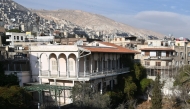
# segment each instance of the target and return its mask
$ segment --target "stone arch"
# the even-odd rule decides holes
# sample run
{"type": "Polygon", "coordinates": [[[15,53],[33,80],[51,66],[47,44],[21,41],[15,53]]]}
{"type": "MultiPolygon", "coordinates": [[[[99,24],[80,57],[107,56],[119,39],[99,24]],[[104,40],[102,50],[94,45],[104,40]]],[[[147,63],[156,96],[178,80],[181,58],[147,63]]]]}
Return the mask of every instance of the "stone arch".
{"type": "Polygon", "coordinates": [[[48,56],[46,53],[41,53],[40,56],[39,66],[39,70],[41,70],[41,75],[44,76],[48,76],[49,65],[48,56]]]}
{"type": "Polygon", "coordinates": [[[50,71],[51,71],[50,75],[53,76],[57,76],[58,72],[58,63],[56,54],[53,53],[49,55],[50,71]]]}
{"type": "Polygon", "coordinates": [[[59,65],[60,77],[66,76],[67,72],[66,74],[67,70],[67,58],[65,54],[63,53],[61,53],[58,57],[59,62],[58,60],[59,65]]]}
{"type": "Polygon", "coordinates": [[[76,55],[72,53],[72,55],[71,53],[68,57],[68,72],[69,70],[68,75],[71,76],[76,76],[76,70],[77,72],[76,67],[76,55]]]}

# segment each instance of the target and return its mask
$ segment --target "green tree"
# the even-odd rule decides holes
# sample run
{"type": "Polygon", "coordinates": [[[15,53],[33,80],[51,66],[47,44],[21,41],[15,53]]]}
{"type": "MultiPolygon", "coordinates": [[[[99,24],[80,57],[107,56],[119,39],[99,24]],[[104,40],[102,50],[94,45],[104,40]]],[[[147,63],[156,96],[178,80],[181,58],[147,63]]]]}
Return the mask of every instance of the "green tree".
{"type": "Polygon", "coordinates": [[[160,81],[160,75],[158,75],[153,83],[153,87],[152,92],[151,102],[152,104],[151,109],[162,109],[162,92],[161,91],[162,87],[162,83],[160,81]]]}
{"type": "Polygon", "coordinates": [[[8,87],[0,87],[0,108],[3,109],[25,109],[29,108],[31,99],[31,95],[23,89],[17,86],[12,86],[8,87]]]}
{"type": "Polygon", "coordinates": [[[149,88],[151,83],[153,82],[152,79],[149,79],[145,78],[140,81],[141,89],[141,90],[144,94],[146,92],[147,88],[149,88]]]}
{"type": "Polygon", "coordinates": [[[181,101],[177,103],[180,103],[180,106],[184,108],[190,107],[190,97],[189,93],[190,89],[190,65],[185,65],[183,66],[179,69],[177,75],[173,78],[175,78],[174,85],[174,86],[178,86],[177,88],[180,92],[179,96],[180,94],[180,96],[178,100],[178,101],[181,101]]]}
{"type": "Polygon", "coordinates": [[[76,108],[87,109],[91,108],[92,109],[108,109],[110,106],[110,101],[111,101],[109,96],[108,94],[104,94],[102,95],[98,92],[97,92],[91,88],[90,84],[86,83],[83,83],[79,84],[75,84],[75,85],[72,90],[72,94],[71,98],[72,96],[74,106],[76,106],[76,108]]]}
{"type": "Polygon", "coordinates": [[[128,99],[134,99],[134,95],[137,90],[137,87],[133,80],[132,76],[129,76],[125,78],[125,84],[124,93],[126,93],[128,99]]]}

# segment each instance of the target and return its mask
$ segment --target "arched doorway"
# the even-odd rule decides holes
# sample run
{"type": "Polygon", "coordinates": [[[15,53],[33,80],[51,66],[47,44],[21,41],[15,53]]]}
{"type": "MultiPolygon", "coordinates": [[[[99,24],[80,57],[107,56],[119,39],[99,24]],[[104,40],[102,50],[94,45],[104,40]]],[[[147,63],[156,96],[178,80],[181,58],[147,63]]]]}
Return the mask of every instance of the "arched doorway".
{"type": "Polygon", "coordinates": [[[49,67],[48,63],[49,65],[48,58],[47,54],[43,53],[40,55],[40,61],[39,65],[41,65],[39,67],[41,71],[41,75],[44,76],[48,76],[48,71],[49,67]]]}
{"type": "Polygon", "coordinates": [[[66,77],[67,73],[66,74],[67,70],[67,66],[66,68],[67,64],[67,62],[66,55],[62,53],[63,54],[60,54],[58,59],[59,61],[59,65],[60,77],[66,77]]]}
{"type": "Polygon", "coordinates": [[[69,72],[68,73],[70,77],[76,76],[76,58],[75,54],[70,54],[68,58],[69,61],[68,62],[69,70],[68,68],[69,72]]]}
{"type": "Polygon", "coordinates": [[[53,76],[57,76],[58,72],[58,64],[56,55],[53,53],[54,54],[50,54],[49,58],[50,62],[50,72],[51,70],[50,75],[53,76]]]}

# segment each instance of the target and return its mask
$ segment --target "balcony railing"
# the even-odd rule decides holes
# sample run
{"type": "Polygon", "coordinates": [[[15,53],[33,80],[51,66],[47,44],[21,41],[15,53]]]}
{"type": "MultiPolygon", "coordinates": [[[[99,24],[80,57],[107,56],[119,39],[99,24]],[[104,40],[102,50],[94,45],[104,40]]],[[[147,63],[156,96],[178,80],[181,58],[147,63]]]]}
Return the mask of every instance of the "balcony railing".
{"type": "Polygon", "coordinates": [[[172,60],[173,58],[173,56],[167,56],[169,57],[163,56],[145,56],[145,59],[154,60],[160,59],[161,60],[172,60]]]}
{"type": "Polygon", "coordinates": [[[79,77],[91,77],[100,76],[111,75],[115,75],[129,72],[129,68],[121,68],[123,69],[113,70],[107,70],[96,72],[90,73],[92,72],[79,72],[79,77]]]}
{"type": "Polygon", "coordinates": [[[150,69],[173,69],[177,67],[174,66],[170,66],[172,65],[168,66],[153,66],[145,65],[144,64],[145,68],[150,69]]]}
{"type": "MultiPolygon", "coordinates": [[[[84,72],[86,73],[82,72],[79,72],[79,78],[81,78],[88,77],[86,78],[91,77],[99,76],[112,75],[116,75],[124,73],[128,73],[130,71],[129,68],[121,68],[123,69],[113,70],[107,70],[96,72],[90,73],[92,72],[84,72]]],[[[52,77],[67,77],[67,73],[65,72],[60,72],[60,75],[58,71],[56,73],[55,71],[53,72],[50,71],[50,72],[47,70],[41,70],[40,75],[41,76],[47,77],[46,76],[48,77],[48,73],[50,73],[49,76],[52,77]]],[[[69,75],[68,77],[70,77],[69,75]]]]}

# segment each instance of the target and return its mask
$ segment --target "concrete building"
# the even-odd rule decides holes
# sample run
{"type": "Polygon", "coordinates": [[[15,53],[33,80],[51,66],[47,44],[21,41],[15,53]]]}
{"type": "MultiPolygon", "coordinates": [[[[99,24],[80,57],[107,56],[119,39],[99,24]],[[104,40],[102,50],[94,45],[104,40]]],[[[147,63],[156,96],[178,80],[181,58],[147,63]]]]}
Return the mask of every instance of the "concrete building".
{"type": "Polygon", "coordinates": [[[152,78],[154,80],[157,74],[159,74],[163,76],[165,78],[171,77],[174,70],[174,61],[175,51],[174,49],[175,41],[169,40],[147,40],[148,44],[149,45],[138,45],[137,48],[140,53],[141,51],[141,54],[137,54],[135,57],[135,59],[140,59],[141,63],[146,67],[147,71],[148,78],[152,78]]]}
{"type": "Polygon", "coordinates": [[[9,46],[14,48],[14,42],[24,42],[25,41],[26,35],[25,33],[20,33],[10,32],[6,32],[6,36],[9,38],[5,40],[8,42],[10,42],[9,46]]]}
{"type": "MultiPolygon", "coordinates": [[[[76,45],[46,45],[30,46],[29,49],[30,54],[31,76],[32,80],[36,80],[40,84],[47,84],[59,86],[74,86],[75,83],[84,82],[90,83],[93,88],[103,93],[106,87],[114,88],[114,84],[117,84],[117,76],[124,74],[129,72],[129,67],[124,65],[121,60],[123,56],[127,56],[132,59],[134,58],[134,54],[138,52],[121,47],[114,44],[109,43],[105,42],[93,41],[95,42],[89,43],[85,46],[79,43],[76,45]]],[[[65,90],[62,94],[58,101],[64,103],[72,103],[71,99],[69,98],[70,94],[69,90],[65,90]]]]}

